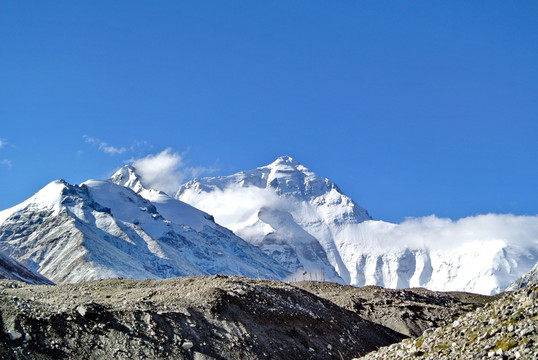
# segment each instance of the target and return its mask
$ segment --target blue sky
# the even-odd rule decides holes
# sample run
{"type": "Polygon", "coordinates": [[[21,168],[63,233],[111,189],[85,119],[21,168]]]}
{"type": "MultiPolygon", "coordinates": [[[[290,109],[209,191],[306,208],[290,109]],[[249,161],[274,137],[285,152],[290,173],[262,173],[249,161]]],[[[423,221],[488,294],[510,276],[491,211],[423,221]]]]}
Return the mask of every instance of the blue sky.
{"type": "Polygon", "coordinates": [[[409,216],[435,215],[454,219],[476,214],[494,213],[537,214],[538,154],[538,3],[533,1],[365,1],[347,2],[251,1],[151,2],[131,1],[61,2],[4,2],[0,3],[0,210],[17,204],[56,178],[78,183],[90,178],[105,178],[126,162],[166,150],[181,154],[186,176],[202,169],[208,175],[226,175],[269,163],[281,155],[290,155],[315,172],[336,182],[342,190],[378,219],[398,222],[409,216]]]}

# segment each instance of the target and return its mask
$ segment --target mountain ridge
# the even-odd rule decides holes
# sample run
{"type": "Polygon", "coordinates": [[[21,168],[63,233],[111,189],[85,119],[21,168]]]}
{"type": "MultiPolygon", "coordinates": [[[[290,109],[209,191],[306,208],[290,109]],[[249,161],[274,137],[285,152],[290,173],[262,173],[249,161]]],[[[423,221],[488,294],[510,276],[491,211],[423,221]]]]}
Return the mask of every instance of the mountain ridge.
{"type": "MultiPolygon", "coordinates": [[[[330,180],[317,175],[296,160],[288,156],[281,156],[268,165],[226,176],[212,177],[191,180],[180,187],[175,197],[213,215],[217,222],[227,227],[249,242],[262,248],[266,253],[279,261],[296,266],[295,271],[316,272],[315,265],[304,261],[294,250],[293,238],[299,238],[302,231],[311,237],[310,248],[321,247],[327,260],[338,276],[331,280],[357,286],[374,285],[392,288],[425,287],[432,290],[465,291],[487,294],[498,293],[531,267],[538,259],[538,238],[526,244],[511,244],[501,237],[495,236],[469,237],[466,241],[441,237],[445,242],[436,241],[443,226],[464,226],[465,221],[451,223],[433,216],[407,222],[401,226],[380,220],[373,220],[368,212],[348,197],[330,180]],[[426,235],[402,236],[401,232],[421,222],[428,222],[426,235]],[[274,214],[272,219],[266,214],[274,214]]],[[[486,223],[496,215],[476,216],[476,221],[486,223]]],[[[509,226],[518,226],[506,215],[502,220],[509,226]]],[[[318,256],[319,267],[328,268],[323,256],[318,256]]]]}
{"type": "Polygon", "coordinates": [[[71,185],[61,179],[50,183],[30,198],[17,206],[0,212],[0,250],[57,283],[75,282],[114,277],[145,278],[162,278],[191,275],[209,275],[220,272],[231,275],[240,274],[252,277],[262,276],[267,278],[280,279],[288,273],[258,249],[236,236],[230,231],[216,224],[210,216],[160,192],[148,191],[157,200],[153,203],[130,189],[109,181],[89,180],[80,185],[71,185]],[[162,215],[174,215],[166,218],[162,215]]]}
{"type": "Polygon", "coordinates": [[[372,219],[368,212],[348,197],[330,180],[317,175],[291,157],[283,155],[268,165],[226,176],[195,179],[181,186],[173,197],[159,190],[149,188],[133,166],[123,166],[107,181],[89,180],[79,185],[72,185],[62,180],[53,181],[24,202],[0,212],[0,249],[32,270],[36,270],[57,283],[79,281],[115,276],[145,278],[213,274],[219,272],[292,281],[303,280],[323,280],[359,286],[376,285],[391,288],[424,287],[431,290],[464,291],[486,294],[498,293],[532,267],[538,259],[538,242],[532,229],[538,229],[538,217],[488,214],[454,221],[433,216],[408,220],[400,225],[372,219]],[[494,222],[495,228],[479,234],[469,231],[467,224],[471,220],[486,230],[494,222]],[[461,239],[451,238],[446,226],[460,229],[461,239]]]}
{"type": "Polygon", "coordinates": [[[19,262],[4,254],[0,251],[0,279],[4,279],[21,281],[29,284],[36,285],[54,285],[54,283],[40,274],[36,272],[29,269],[19,262]]]}
{"type": "MultiPolygon", "coordinates": [[[[321,244],[314,228],[319,232],[331,231],[325,225],[326,219],[338,223],[359,223],[371,218],[368,212],[342,193],[336,185],[328,179],[320,177],[289,156],[281,156],[268,165],[226,176],[193,180],[181,186],[176,194],[177,198],[214,215],[216,221],[229,228],[241,237],[258,246],[274,258],[296,266],[287,269],[298,274],[305,272],[312,273],[323,273],[326,279],[343,283],[348,282],[345,265],[331,242],[321,244]],[[224,194],[228,192],[233,193],[225,198],[229,200],[236,198],[240,214],[232,222],[220,215],[233,212],[229,201],[216,211],[212,204],[203,204],[196,200],[197,195],[208,193],[224,194]],[[300,224],[289,220],[297,218],[297,213],[303,213],[304,223],[300,224]],[[275,248],[275,238],[281,239],[282,248],[275,248]],[[277,228],[273,227],[270,223],[283,225],[277,228]],[[307,222],[310,230],[304,231],[307,222]],[[259,207],[256,202],[262,202],[259,207]]],[[[210,196],[208,200],[202,199],[206,203],[216,199],[210,196]]]]}

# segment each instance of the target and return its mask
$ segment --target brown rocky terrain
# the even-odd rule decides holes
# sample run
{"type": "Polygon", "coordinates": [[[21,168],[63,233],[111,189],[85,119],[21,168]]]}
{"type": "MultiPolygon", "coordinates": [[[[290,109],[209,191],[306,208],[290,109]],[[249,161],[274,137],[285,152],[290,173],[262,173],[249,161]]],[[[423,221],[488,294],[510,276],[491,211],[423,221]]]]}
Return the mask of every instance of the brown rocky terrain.
{"type": "Polygon", "coordinates": [[[443,327],[426,330],[419,338],[410,338],[366,355],[360,359],[490,359],[502,359],[506,360],[517,359],[538,359],[538,282],[514,292],[507,292],[494,301],[480,308],[461,316],[453,322],[443,327]]]}
{"type": "Polygon", "coordinates": [[[399,289],[388,289],[376,286],[357,287],[325,282],[299,282],[294,285],[331,301],[344,308],[355,312],[363,318],[390,328],[406,336],[420,336],[425,330],[430,328],[444,326],[452,322],[461,315],[493,301],[496,297],[460,292],[436,292],[421,288],[399,289]]]}
{"type": "Polygon", "coordinates": [[[529,286],[521,290],[492,297],[458,292],[443,293],[419,289],[394,290],[371,286],[359,288],[331,283],[307,282],[288,284],[282,282],[216,275],[208,277],[190,277],[161,280],[112,279],[58,286],[30,285],[18,281],[0,280],[0,334],[0,359],[9,359],[261,359],[350,359],[361,355],[365,359],[537,359],[538,323],[538,285],[529,286]]]}
{"type": "Polygon", "coordinates": [[[347,359],[401,340],[402,336],[387,328],[363,319],[358,314],[294,286],[280,282],[217,275],[209,277],[190,277],[161,280],[139,280],[113,279],[66,285],[50,286],[28,285],[20,282],[0,280],[0,359],[169,359],[347,359]]]}

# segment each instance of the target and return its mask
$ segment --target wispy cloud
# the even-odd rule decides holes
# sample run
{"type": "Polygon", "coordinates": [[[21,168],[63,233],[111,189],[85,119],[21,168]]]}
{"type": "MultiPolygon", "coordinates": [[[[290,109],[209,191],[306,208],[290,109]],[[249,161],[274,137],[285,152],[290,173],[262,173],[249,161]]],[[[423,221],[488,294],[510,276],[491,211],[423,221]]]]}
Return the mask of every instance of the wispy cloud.
{"type": "MultiPolygon", "coordinates": [[[[3,166],[5,166],[11,168],[12,166],[12,161],[8,159],[1,159],[0,161],[0,165],[3,166]]],[[[1,148],[5,147],[8,143],[5,139],[1,139],[0,137],[0,148],[1,148]]]]}
{"type": "Polygon", "coordinates": [[[151,154],[139,159],[130,160],[141,178],[143,183],[150,188],[160,190],[172,195],[179,189],[179,187],[186,179],[213,172],[215,169],[207,167],[192,167],[186,166],[184,159],[184,155],[173,151],[170,147],[157,154],[151,154]]]}
{"type": "Polygon", "coordinates": [[[112,146],[105,142],[100,140],[101,139],[91,137],[87,135],[83,135],[85,142],[89,144],[96,145],[100,151],[112,155],[122,154],[128,150],[125,146],[120,148],[112,146]]]}

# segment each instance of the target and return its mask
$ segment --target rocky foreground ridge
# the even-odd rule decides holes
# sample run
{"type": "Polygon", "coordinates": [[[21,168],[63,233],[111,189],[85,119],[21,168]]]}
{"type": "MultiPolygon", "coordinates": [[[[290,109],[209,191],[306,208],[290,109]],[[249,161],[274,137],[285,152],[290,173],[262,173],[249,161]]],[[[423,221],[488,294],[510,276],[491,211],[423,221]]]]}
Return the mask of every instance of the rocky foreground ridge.
{"type": "Polygon", "coordinates": [[[0,358],[9,359],[266,359],[348,359],[358,354],[363,354],[402,339],[402,335],[385,327],[363,319],[357,314],[296,287],[282,282],[216,275],[208,277],[190,277],[160,280],[140,280],[112,279],[57,286],[35,286],[7,280],[0,280],[0,311],[1,317],[0,358]]]}
{"type": "Polygon", "coordinates": [[[376,286],[355,287],[326,282],[301,282],[293,284],[299,287],[331,301],[346,309],[353,311],[363,318],[390,328],[406,336],[414,337],[419,336],[427,329],[444,326],[453,322],[460,316],[492,301],[499,296],[488,296],[463,292],[436,292],[421,288],[399,289],[389,289],[376,286]]]}
{"type": "Polygon", "coordinates": [[[529,286],[516,292],[502,294],[494,297],[464,293],[447,293],[416,289],[394,290],[371,286],[359,288],[332,283],[306,282],[287,284],[282,282],[216,275],[155,280],[111,279],[55,286],[31,285],[9,280],[0,280],[0,358],[7,359],[289,359],[349,359],[362,356],[366,359],[490,359],[536,359],[538,334],[538,285],[529,286]]]}
{"type": "Polygon", "coordinates": [[[538,282],[516,291],[504,293],[497,300],[464,315],[446,326],[427,330],[419,338],[410,338],[366,355],[360,359],[481,359],[538,359],[538,282]]]}

